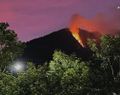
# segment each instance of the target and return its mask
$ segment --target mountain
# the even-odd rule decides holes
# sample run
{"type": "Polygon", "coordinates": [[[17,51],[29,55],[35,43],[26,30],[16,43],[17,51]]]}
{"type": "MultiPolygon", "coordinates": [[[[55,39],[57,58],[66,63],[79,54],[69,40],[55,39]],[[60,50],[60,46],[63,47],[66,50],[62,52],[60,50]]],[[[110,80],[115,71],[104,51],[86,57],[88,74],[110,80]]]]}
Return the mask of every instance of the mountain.
{"type": "MultiPolygon", "coordinates": [[[[76,54],[78,58],[79,57],[82,58],[84,60],[88,60],[90,57],[92,53],[89,48],[83,48],[78,42],[72,35],[70,31],[68,30],[70,29],[61,29],[63,30],[56,31],[46,36],[35,39],[30,41],[26,43],[26,47],[24,51],[24,55],[23,53],[24,58],[28,61],[31,61],[38,64],[41,64],[52,59],[52,54],[53,54],[55,50],[60,50],[65,53],[68,54],[76,54]]],[[[92,33],[90,33],[84,30],[80,30],[81,38],[84,42],[85,42],[87,38],[95,38],[95,35],[92,33]]]]}

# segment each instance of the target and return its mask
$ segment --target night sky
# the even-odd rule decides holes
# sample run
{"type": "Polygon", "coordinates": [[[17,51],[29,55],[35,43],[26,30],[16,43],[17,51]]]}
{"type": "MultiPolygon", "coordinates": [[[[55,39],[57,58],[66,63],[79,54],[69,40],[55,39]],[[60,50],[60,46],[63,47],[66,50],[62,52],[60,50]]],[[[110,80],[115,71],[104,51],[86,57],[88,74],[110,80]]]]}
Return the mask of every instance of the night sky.
{"type": "MultiPolygon", "coordinates": [[[[10,24],[10,28],[11,28],[16,31],[20,40],[25,41],[31,40],[31,39],[46,35],[53,31],[55,31],[63,28],[68,27],[72,15],[76,14],[76,13],[88,19],[90,19],[94,18],[99,15],[105,16],[105,18],[108,18],[105,22],[106,24],[108,20],[109,21],[108,24],[109,23],[117,29],[120,25],[120,0],[0,0],[0,21],[3,22],[7,22],[10,24]]],[[[101,17],[101,22],[104,18],[104,17],[102,19],[101,17]]]]}

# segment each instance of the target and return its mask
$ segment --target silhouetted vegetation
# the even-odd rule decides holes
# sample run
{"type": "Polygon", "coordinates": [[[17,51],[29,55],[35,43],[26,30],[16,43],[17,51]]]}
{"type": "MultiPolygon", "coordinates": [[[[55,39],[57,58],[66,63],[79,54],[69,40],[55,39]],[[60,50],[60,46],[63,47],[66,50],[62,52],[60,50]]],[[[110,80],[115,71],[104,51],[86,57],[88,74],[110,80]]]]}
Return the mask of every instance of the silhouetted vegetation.
{"type": "MultiPolygon", "coordinates": [[[[120,94],[120,36],[112,36],[106,35],[102,37],[101,37],[99,46],[96,44],[94,40],[89,40],[88,43],[89,48],[91,49],[93,53],[89,60],[84,60],[81,58],[79,58],[74,55],[68,55],[60,51],[54,51],[53,57],[52,58],[50,62],[46,63],[43,65],[34,66],[34,64],[29,62],[26,63],[27,67],[27,69],[22,72],[19,72],[15,74],[11,73],[6,69],[3,71],[2,69],[0,72],[0,95],[113,95],[113,93],[120,94]]],[[[10,55],[13,50],[13,54],[15,54],[15,58],[13,55],[14,60],[17,56],[17,54],[22,54],[21,51],[23,49],[17,48],[20,45],[16,38],[16,34],[15,36],[13,36],[14,32],[6,30],[6,25],[7,24],[4,23],[0,24],[0,33],[1,33],[5,34],[2,32],[8,33],[11,35],[9,40],[5,40],[10,37],[6,35],[6,39],[5,39],[5,35],[1,35],[4,39],[0,38],[1,43],[6,42],[10,43],[10,47],[13,42],[17,43],[15,45],[17,47],[10,48],[9,47],[10,53],[7,50],[8,48],[8,44],[3,44],[7,47],[2,47],[0,53],[1,53],[0,57],[2,60],[0,63],[0,69],[7,68],[5,67],[12,63],[11,55],[10,55]],[[7,55],[3,58],[2,59],[2,54],[6,54],[7,51],[7,55]],[[3,51],[3,48],[7,49],[3,51]],[[10,58],[10,61],[6,60],[10,58]]]]}
{"type": "Polygon", "coordinates": [[[6,69],[6,66],[9,66],[7,65],[14,61],[17,57],[21,56],[22,53],[24,49],[24,44],[17,39],[17,34],[12,30],[8,28],[9,26],[9,24],[7,23],[0,23],[0,70],[2,70],[2,71],[6,69]]]}

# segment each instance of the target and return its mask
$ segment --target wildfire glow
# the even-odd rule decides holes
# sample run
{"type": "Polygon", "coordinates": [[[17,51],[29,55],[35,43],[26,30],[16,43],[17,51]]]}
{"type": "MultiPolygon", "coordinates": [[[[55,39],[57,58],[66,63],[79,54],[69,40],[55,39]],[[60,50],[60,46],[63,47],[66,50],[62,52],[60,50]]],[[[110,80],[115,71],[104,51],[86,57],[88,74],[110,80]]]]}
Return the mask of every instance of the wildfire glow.
{"type": "Polygon", "coordinates": [[[77,14],[75,15],[73,15],[70,25],[69,29],[75,39],[79,42],[82,47],[85,47],[83,43],[83,40],[80,38],[82,38],[80,32],[80,28],[87,30],[90,32],[92,32],[97,31],[97,27],[96,27],[94,22],[83,17],[77,14]]]}
{"type": "Polygon", "coordinates": [[[80,43],[83,48],[84,46],[84,45],[78,33],[73,32],[72,34],[75,39],[80,43]]]}
{"type": "Polygon", "coordinates": [[[83,44],[79,31],[80,33],[79,26],[80,28],[79,24],[79,20],[78,22],[79,17],[80,16],[77,15],[73,16],[72,21],[71,21],[69,29],[75,39],[79,42],[82,47],[84,47],[84,44],[83,44]]]}

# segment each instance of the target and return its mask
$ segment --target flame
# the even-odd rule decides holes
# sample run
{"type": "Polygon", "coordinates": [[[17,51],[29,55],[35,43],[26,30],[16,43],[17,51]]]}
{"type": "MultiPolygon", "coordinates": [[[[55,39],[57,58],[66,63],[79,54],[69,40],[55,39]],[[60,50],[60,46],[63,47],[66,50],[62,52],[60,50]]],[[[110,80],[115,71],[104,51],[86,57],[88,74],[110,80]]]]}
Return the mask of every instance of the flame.
{"type": "Polygon", "coordinates": [[[102,35],[109,34],[113,33],[114,34],[116,30],[120,30],[119,23],[120,25],[120,23],[116,22],[118,23],[115,22],[118,21],[118,19],[114,20],[116,19],[110,18],[112,17],[108,18],[107,16],[99,14],[94,17],[95,18],[87,19],[83,17],[78,14],[76,14],[72,16],[71,22],[69,28],[70,31],[74,38],[79,42],[82,47],[85,47],[85,42],[82,41],[87,41],[83,39],[86,38],[84,39],[89,38],[91,37],[88,35],[84,35],[84,38],[83,35],[84,34],[81,30],[80,32],[80,28],[84,30],[88,30],[86,31],[91,33],[92,34],[96,34],[94,35],[95,39],[95,40],[99,40],[99,37],[102,35]],[[114,21],[114,25],[110,23],[113,23],[114,21]]]}
{"type": "Polygon", "coordinates": [[[80,35],[79,24],[79,20],[78,22],[79,16],[80,15],[74,15],[71,22],[69,29],[75,39],[79,42],[82,47],[84,47],[84,45],[80,35]]]}
{"type": "Polygon", "coordinates": [[[75,39],[79,42],[82,47],[86,47],[85,46],[82,39],[80,32],[80,28],[87,30],[90,32],[93,32],[98,31],[98,30],[95,23],[94,22],[83,17],[77,14],[76,14],[72,16],[72,18],[69,29],[75,39]]]}
{"type": "Polygon", "coordinates": [[[74,31],[72,34],[75,39],[80,43],[83,48],[84,46],[84,45],[78,33],[74,33],[74,31]]]}

